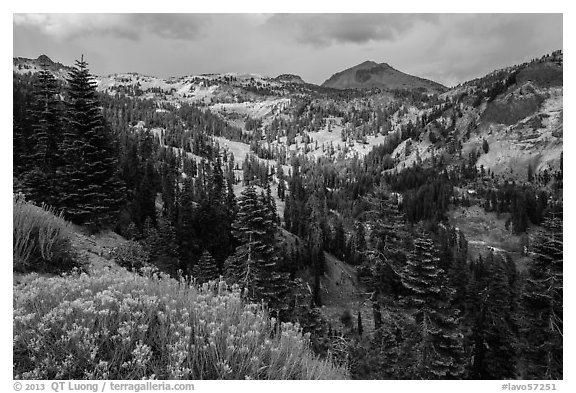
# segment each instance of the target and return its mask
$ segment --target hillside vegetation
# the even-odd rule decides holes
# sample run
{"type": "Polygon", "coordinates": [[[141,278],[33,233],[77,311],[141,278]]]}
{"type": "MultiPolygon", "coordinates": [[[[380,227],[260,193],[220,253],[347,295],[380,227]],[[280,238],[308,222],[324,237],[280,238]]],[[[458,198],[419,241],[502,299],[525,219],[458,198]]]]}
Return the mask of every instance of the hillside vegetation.
{"type": "MultiPolygon", "coordinates": [[[[56,375],[60,369],[80,377],[73,361],[61,358],[68,351],[96,378],[101,368],[119,376],[168,378],[176,373],[201,378],[223,378],[230,368],[235,378],[307,378],[336,375],[359,379],[562,379],[563,295],[563,122],[562,51],[538,59],[501,69],[448,90],[424,91],[416,86],[337,89],[302,83],[294,76],[271,78],[250,74],[211,74],[164,79],[132,73],[93,77],[83,59],[66,71],[66,77],[30,59],[14,59],[14,193],[25,193],[27,201],[15,215],[15,270],[20,274],[14,300],[33,298],[14,321],[32,336],[14,341],[21,376],[56,375]],[[60,264],[45,251],[46,239],[59,239],[73,262],[86,259],[94,274],[36,279],[27,272],[52,273],[47,267],[60,264]],[[263,329],[245,343],[263,359],[258,368],[237,353],[237,343],[218,344],[219,333],[243,322],[249,310],[263,329]],[[178,306],[173,325],[163,325],[159,315],[172,307],[160,292],[172,293],[178,306]],[[48,286],[75,295],[46,300],[34,297],[48,286]],[[203,313],[220,315],[201,337],[203,313]],[[126,331],[135,332],[116,357],[108,349],[120,344],[126,331]],[[185,358],[174,360],[182,345],[191,345],[185,358]],[[138,325],[125,321],[124,309],[131,312],[138,325]],[[283,347],[284,331],[295,338],[283,347]],[[221,281],[239,289],[228,293],[221,281]],[[62,217],[52,220],[51,211],[62,211],[62,217]],[[85,345],[64,337],[79,336],[85,345]],[[107,307],[119,313],[108,319],[107,307]],[[218,314],[225,305],[233,314],[218,314]],[[92,297],[104,293],[105,303],[92,297]],[[99,287],[115,287],[113,294],[99,287]],[[26,316],[41,311],[44,317],[26,316]]],[[[398,70],[368,62],[360,74],[344,73],[363,84],[384,75],[401,78],[398,70]]]]}
{"type": "Polygon", "coordinates": [[[37,271],[44,272],[60,272],[69,270],[80,265],[76,253],[71,244],[72,232],[70,223],[65,221],[62,213],[56,214],[53,208],[44,205],[38,206],[26,201],[22,195],[14,195],[13,200],[13,269],[17,272],[37,271]]]}
{"type": "Polygon", "coordinates": [[[19,379],[213,379],[339,379],[348,377],[345,369],[335,367],[327,360],[321,360],[310,351],[307,337],[298,326],[288,323],[278,323],[260,306],[243,302],[237,289],[227,290],[224,282],[213,282],[198,288],[183,281],[179,282],[166,276],[150,277],[101,270],[85,274],[72,274],[61,277],[29,279],[14,289],[14,378],[19,379]]]}

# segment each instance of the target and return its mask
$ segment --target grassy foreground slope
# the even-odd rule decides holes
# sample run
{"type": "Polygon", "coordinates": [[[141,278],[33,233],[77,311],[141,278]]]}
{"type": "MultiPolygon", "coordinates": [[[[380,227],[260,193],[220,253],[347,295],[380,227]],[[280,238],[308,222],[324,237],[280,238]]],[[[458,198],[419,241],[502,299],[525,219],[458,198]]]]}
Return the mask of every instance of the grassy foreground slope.
{"type": "Polygon", "coordinates": [[[227,290],[223,282],[198,289],[167,277],[145,277],[127,272],[121,274],[104,269],[93,274],[73,274],[63,277],[32,277],[14,288],[14,377],[26,379],[292,379],[340,379],[348,377],[345,370],[336,368],[328,361],[317,358],[308,347],[308,339],[297,326],[290,324],[277,325],[260,306],[242,303],[238,290],[227,290]]]}

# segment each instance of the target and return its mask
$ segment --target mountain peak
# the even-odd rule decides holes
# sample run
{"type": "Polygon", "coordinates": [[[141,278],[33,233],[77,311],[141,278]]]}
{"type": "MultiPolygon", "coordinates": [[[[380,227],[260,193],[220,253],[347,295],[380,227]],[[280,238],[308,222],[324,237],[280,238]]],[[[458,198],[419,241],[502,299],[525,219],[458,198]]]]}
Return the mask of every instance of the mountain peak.
{"type": "Polygon", "coordinates": [[[290,74],[289,74],[282,74],[273,79],[278,81],[291,83],[295,83],[302,84],[306,82],[298,75],[290,74]]]}
{"type": "Polygon", "coordinates": [[[367,60],[362,63],[358,65],[360,66],[376,66],[379,64],[375,62],[370,60],[367,60]]]}
{"type": "Polygon", "coordinates": [[[54,63],[47,55],[43,54],[37,58],[37,62],[40,64],[44,64],[49,65],[54,64],[54,63]]]}
{"type": "Polygon", "coordinates": [[[394,68],[387,63],[378,63],[368,60],[362,63],[333,75],[321,85],[321,86],[339,89],[369,89],[373,88],[390,89],[401,89],[416,90],[432,92],[445,92],[447,88],[435,82],[404,73],[394,68]]]}

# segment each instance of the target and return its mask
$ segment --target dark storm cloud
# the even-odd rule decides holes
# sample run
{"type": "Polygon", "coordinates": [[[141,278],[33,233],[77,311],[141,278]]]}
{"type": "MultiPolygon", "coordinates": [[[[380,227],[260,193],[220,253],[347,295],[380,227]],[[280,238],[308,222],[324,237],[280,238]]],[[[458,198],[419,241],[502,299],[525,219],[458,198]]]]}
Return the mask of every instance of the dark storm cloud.
{"type": "Polygon", "coordinates": [[[200,36],[202,27],[210,21],[210,16],[205,14],[134,14],[130,16],[130,23],[142,26],[143,30],[157,35],[163,38],[185,40],[190,39],[194,39],[200,36]]]}
{"type": "Polygon", "coordinates": [[[14,56],[36,57],[44,52],[55,60],[71,64],[80,52],[89,55],[95,73],[102,75],[116,72],[135,71],[158,76],[172,76],[214,72],[250,72],[273,76],[285,73],[299,74],[306,82],[321,83],[335,73],[367,60],[385,62],[406,73],[431,79],[449,86],[484,75],[496,69],[520,63],[562,48],[562,14],[556,14],[238,14],[14,14],[14,56]]]}
{"type": "Polygon", "coordinates": [[[113,38],[129,39],[136,41],[141,39],[143,35],[149,34],[167,39],[188,40],[198,38],[201,34],[203,26],[210,21],[210,16],[205,14],[14,14],[14,25],[38,30],[42,34],[59,39],[73,39],[77,38],[107,36],[113,38]]]}
{"type": "Polygon", "coordinates": [[[271,28],[294,29],[295,37],[299,43],[310,44],[317,46],[327,46],[333,44],[349,43],[362,44],[371,41],[394,41],[402,34],[413,28],[415,24],[422,22],[437,22],[437,16],[430,14],[276,14],[269,18],[266,24],[271,28]]]}

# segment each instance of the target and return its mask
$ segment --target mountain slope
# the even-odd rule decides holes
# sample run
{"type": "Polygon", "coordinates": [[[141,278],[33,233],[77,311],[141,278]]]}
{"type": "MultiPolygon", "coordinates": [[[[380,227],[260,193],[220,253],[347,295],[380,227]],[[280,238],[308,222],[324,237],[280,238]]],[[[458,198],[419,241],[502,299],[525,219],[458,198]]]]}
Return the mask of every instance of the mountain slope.
{"type": "Polygon", "coordinates": [[[47,55],[41,55],[36,59],[31,59],[20,57],[13,58],[13,72],[19,74],[26,74],[31,73],[33,74],[40,71],[44,67],[50,71],[51,71],[55,78],[63,81],[68,78],[72,67],[64,65],[61,63],[52,61],[47,55]]]}
{"type": "Polygon", "coordinates": [[[477,154],[476,167],[510,179],[526,181],[529,168],[534,174],[546,171],[551,174],[559,170],[563,145],[563,63],[561,50],[537,60],[495,71],[485,76],[465,83],[446,92],[439,97],[443,103],[425,111],[426,124],[418,138],[399,145],[392,155],[398,159],[396,169],[400,170],[418,161],[442,155],[444,159],[454,165],[461,165],[473,152],[477,154]],[[461,153],[453,149],[455,145],[461,146],[461,153]],[[483,147],[485,140],[488,146],[483,147]]]}
{"type": "Polygon", "coordinates": [[[379,64],[372,61],[367,61],[360,64],[335,74],[323,83],[322,86],[339,89],[347,89],[351,88],[358,89],[369,89],[373,88],[392,89],[401,89],[418,90],[432,92],[445,92],[447,88],[438,83],[428,80],[407,74],[395,69],[386,63],[379,64]]]}

